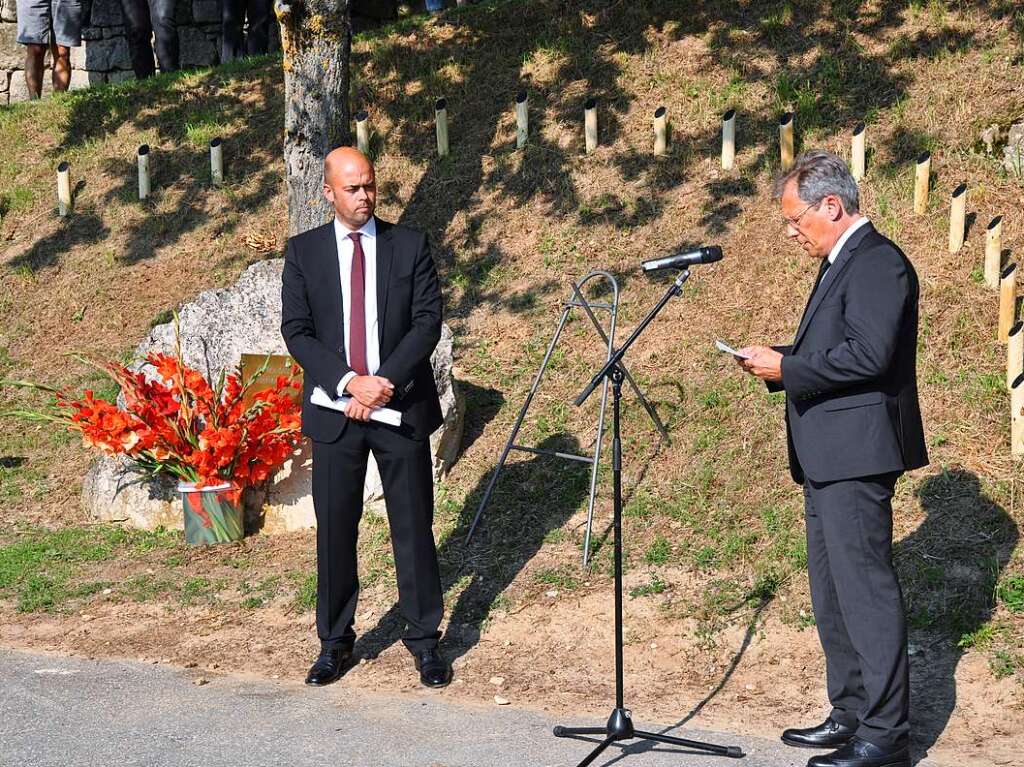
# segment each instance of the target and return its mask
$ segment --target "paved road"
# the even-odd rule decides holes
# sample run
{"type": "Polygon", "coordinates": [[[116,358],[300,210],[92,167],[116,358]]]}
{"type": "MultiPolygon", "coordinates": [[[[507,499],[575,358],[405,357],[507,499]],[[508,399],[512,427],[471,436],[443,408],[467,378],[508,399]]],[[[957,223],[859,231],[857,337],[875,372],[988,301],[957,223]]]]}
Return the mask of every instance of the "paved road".
{"type": "MultiPolygon", "coordinates": [[[[345,690],[342,683],[317,691],[295,683],[232,677],[212,678],[209,684],[197,687],[188,671],[139,663],[87,660],[0,650],[0,764],[4,767],[165,767],[296,767],[334,765],[341,767],[572,767],[588,753],[593,744],[552,737],[549,717],[508,707],[463,705],[427,691],[417,695],[383,697],[345,690]]],[[[666,747],[649,748],[647,744],[613,746],[593,764],[644,767],[735,765],[739,767],[803,767],[808,754],[769,741],[687,730],[676,735],[741,746],[748,755],[744,760],[667,752],[666,747]]],[[[637,722],[651,731],[662,730],[652,723],[637,722]]],[[[604,724],[593,721],[572,724],[604,724]]]]}

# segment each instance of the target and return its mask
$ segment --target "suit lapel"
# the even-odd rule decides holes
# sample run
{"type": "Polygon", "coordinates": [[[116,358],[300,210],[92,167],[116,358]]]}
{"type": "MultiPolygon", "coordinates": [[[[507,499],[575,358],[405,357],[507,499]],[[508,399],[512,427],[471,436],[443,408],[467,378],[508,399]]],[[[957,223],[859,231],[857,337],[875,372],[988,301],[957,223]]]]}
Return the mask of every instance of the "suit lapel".
{"type": "Polygon", "coordinates": [[[841,274],[849,264],[852,255],[868,232],[874,230],[870,223],[863,226],[851,235],[820,283],[814,291],[802,318],[793,344],[794,348],[799,344],[814,314],[841,274]]]}
{"type": "Polygon", "coordinates": [[[377,233],[376,254],[376,278],[378,321],[378,342],[383,344],[383,334],[393,257],[392,229],[391,225],[376,218],[377,233]]]}
{"type": "Polygon", "coordinates": [[[344,331],[344,317],[343,298],[341,284],[339,254],[335,225],[333,220],[322,228],[322,239],[321,250],[324,263],[325,275],[324,287],[331,298],[332,306],[332,316],[337,317],[338,334],[341,340],[343,350],[347,341],[344,331]]]}

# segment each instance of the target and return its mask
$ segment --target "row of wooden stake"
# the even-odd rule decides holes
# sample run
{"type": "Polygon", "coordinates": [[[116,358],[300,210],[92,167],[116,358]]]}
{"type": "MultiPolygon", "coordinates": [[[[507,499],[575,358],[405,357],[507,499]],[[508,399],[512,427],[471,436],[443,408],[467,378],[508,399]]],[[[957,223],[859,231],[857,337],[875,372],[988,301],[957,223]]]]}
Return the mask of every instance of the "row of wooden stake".
{"type": "MultiPolygon", "coordinates": [[[[70,176],[70,164],[66,161],[61,161],[57,168],[57,183],[58,215],[63,218],[70,214],[72,207],[72,196],[70,176]]],[[[138,186],[138,197],[140,201],[145,200],[150,196],[152,190],[151,183],[150,160],[151,155],[149,146],[145,144],[139,147],[137,151],[138,186]]],[[[224,181],[223,162],[223,139],[215,138],[209,143],[211,171],[211,182],[216,186],[222,185],[224,181]]]]}
{"type": "MultiPolygon", "coordinates": [[[[1024,324],[1016,320],[1017,288],[1015,263],[1002,268],[1002,216],[997,216],[987,226],[984,265],[984,280],[988,287],[999,290],[998,340],[1007,345],[1007,385],[1011,392],[1011,445],[1013,455],[1024,455],[1024,324]]],[[[951,194],[948,251],[956,254],[962,247],[965,239],[967,184],[960,184],[951,194]]],[[[914,212],[919,215],[925,214],[930,190],[931,156],[926,150],[917,157],[914,178],[914,212]]],[[[730,109],[722,117],[721,166],[729,171],[734,166],[736,147],[736,110],[730,109]]],[[[789,169],[794,161],[794,114],[787,111],[779,120],[780,163],[783,169],[789,169]]],[[[862,123],[856,126],[852,134],[850,168],[858,183],[865,176],[866,126],[862,123]]],[[[444,157],[449,155],[447,100],[442,98],[435,101],[435,129],[438,155],[444,157]]],[[[527,145],[529,134],[528,97],[526,91],[520,91],[515,98],[516,144],[519,149],[527,145]]],[[[584,104],[584,132],[586,153],[592,153],[598,145],[598,120],[596,99],[591,98],[584,104]]],[[[668,153],[669,135],[667,107],[659,106],[654,113],[654,155],[663,156],[668,153]]],[[[58,212],[61,217],[67,216],[71,209],[70,166],[62,161],[57,170],[58,212]]],[[[149,145],[141,145],[137,152],[139,200],[146,200],[151,194],[149,145]]],[[[217,185],[224,183],[222,138],[214,138],[209,145],[212,184],[217,185]]],[[[370,129],[368,112],[361,111],[355,115],[357,147],[365,154],[370,154],[370,129]]]]}

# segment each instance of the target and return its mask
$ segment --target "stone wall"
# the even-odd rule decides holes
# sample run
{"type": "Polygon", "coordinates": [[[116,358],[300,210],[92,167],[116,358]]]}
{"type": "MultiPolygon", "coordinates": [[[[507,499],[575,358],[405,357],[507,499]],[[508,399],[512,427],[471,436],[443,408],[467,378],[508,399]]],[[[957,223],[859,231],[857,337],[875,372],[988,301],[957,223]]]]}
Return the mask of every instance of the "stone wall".
{"type": "MultiPolygon", "coordinates": [[[[119,0],[85,0],[82,46],[72,49],[71,57],[72,67],[71,88],[81,88],[95,83],[119,82],[133,77],[119,0]]],[[[218,0],[177,0],[177,15],[182,69],[219,64],[220,9],[218,0]]],[[[26,100],[27,94],[23,72],[25,56],[24,46],[16,44],[16,0],[0,0],[0,105],[26,100]]],[[[47,68],[43,86],[44,94],[51,90],[50,74],[47,68]]],[[[272,39],[276,36],[276,24],[272,24],[272,39]]]]}

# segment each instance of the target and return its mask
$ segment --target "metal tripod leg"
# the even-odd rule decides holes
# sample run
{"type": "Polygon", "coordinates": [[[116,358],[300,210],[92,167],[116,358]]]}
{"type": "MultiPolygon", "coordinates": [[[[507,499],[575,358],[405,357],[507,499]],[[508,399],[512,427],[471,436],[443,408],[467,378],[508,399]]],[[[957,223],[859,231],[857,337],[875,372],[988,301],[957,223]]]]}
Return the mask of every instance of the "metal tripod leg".
{"type": "Polygon", "coordinates": [[[597,746],[584,760],[579,763],[577,767],[586,767],[596,760],[614,741],[614,738],[608,737],[597,746]]]}
{"type": "MultiPolygon", "coordinates": [[[[608,381],[604,382],[593,454],[593,458],[531,448],[515,442],[527,412],[572,309],[578,307],[584,310],[602,340],[607,346],[608,359],[613,355],[618,303],[618,285],[613,275],[604,270],[594,270],[572,285],[573,295],[566,303],[559,323],[526,399],[517,417],[515,424],[494,471],[490,478],[466,537],[467,543],[471,539],[511,451],[516,450],[565,458],[591,463],[591,475],[582,563],[585,568],[589,564],[590,546],[605,423],[605,415],[608,397],[608,381]],[[583,294],[582,288],[589,281],[596,278],[602,278],[610,284],[613,295],[611,303],[590,303],[583,294]],[[610,311],[610,324],[607,334],[594,312],[594,308],[610,311]]],[[[668,432],[653,406],[647,401],[639,387],[624,366],[620,366],[628,383],[636,394],[663,439],[669,441],[668,432]]]]}
{"type": "MultiPolygon", "coordinates": [[[[603,383],[595,453],[592,471],[590,500],[588,509],[582,559],[582,565],[585,569],[589,565],[590,548],[598,471],[608,393],[608,380],[603,383]]],[[[573,289],[577,304],[584,310],[602,339],[607,344],[609,357],[614,351],[614,338],[617,313],[612,314],[610,333],[606,334],[590,305],[574,282],[573,289]]],[[[627,369],[622,365],[624,376],[642,404],[663,439],[670,443],[670,437],[656,410],[649,403],[627,369]]]]}
{"type": "Polygon", "coordinates": [[[509,454],[515,445],[515,441],[529,407],[542,379],[550,358],[567,321],[572,306],[565,306],[559,323],[546,352],[540,367],[525,401],[517,417],[515,424],[505,445],[498,463],[489,481],[466,537],[467,542],[471,539],[494,488],[497,480],[503,469],[509,454]]]}
{"type": "MultiPolygon", "coordinates": [[[[622,365],[625,378],[647,412],[662,438],[671,444],[671,439],[655,408],[649,403],[626,367],[622,365]]],[[[589,305],[579,291],[578,286],[573,285],[574,292],[580,302],[580,305],[588,315],[602,339],[609,344],[609,348],[612,348],[612,341],[605,333],[598,320],[591,310],[589,305]]]]}

